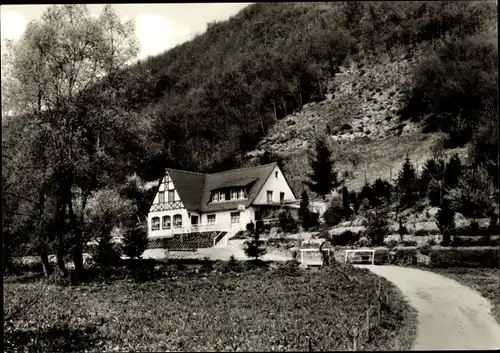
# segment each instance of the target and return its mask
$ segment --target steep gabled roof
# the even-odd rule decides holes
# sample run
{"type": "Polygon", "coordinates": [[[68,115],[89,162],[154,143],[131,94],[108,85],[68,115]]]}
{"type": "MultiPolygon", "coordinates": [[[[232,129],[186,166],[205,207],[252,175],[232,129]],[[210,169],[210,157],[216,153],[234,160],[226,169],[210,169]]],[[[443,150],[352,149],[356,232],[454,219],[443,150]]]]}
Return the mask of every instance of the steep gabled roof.
{"type": "Polygon", "coordinates": [[[207,175],[205,174],[191,172],[173,169],[166,169],[173,182],[176,190],[185,208],[191,210],[200,210],[201,201],[204,190],[205,182],[207,175]]]}
{"type": "Polygon", "coordinates": [[[204,212],[216,211],[234,209],[241,204],[247,207],[252,203],[277,164],[277,163],[268,164],[252,167],[238,169],[217,173],[209,174],[205,174],[190,172],[166,168],[186,209],[204,212]],[[214,190],[239,186],[249,186],[248,199],[240,200],[209,204],[211,193],[214,190]]]}

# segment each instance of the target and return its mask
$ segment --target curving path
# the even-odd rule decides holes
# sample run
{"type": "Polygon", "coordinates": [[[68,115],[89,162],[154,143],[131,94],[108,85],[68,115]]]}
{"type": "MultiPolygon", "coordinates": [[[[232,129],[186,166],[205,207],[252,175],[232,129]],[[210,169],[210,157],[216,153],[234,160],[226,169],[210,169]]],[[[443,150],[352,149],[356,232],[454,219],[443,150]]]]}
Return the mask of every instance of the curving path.
{"type": "Polygon", "coordinates": [[[360,265],[359,267],[364,267],[394,283],[408,299],[411,305],[417,309],[419,322],[417,336],[413,349],[419,350],[430,349],[500,349],[500,327],[490,314],[490,303],[477,292],[453,280],[431,272],[416,269],[393,266],[378,266],[360,265]]]}

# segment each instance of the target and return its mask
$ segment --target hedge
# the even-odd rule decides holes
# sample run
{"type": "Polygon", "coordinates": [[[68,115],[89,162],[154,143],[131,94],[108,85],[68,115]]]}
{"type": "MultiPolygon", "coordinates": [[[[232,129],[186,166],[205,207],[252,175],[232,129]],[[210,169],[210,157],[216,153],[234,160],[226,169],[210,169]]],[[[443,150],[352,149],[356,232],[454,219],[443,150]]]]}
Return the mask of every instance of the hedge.
{"type": "Polygon", "coordinates": [[[386,248],[376,248],[374,262],[375,265],[380,265],[388,263],[396,265],[417,265],[417,257],[418,251],[416,247],[396,247],[391,250],[386,248]],[[394,252],[394,256],[390,262],[389,256],[390,252],[394,252]]]}
{"type": "Polygon", "coordinates": [[[500,249],[497,247],[471,247],[463,248],[433,247],[430,252],[430,266],[440,268],[459,267],[478,268],[476,267],[491,268],[499,268],[500,258],[500,249]]]}

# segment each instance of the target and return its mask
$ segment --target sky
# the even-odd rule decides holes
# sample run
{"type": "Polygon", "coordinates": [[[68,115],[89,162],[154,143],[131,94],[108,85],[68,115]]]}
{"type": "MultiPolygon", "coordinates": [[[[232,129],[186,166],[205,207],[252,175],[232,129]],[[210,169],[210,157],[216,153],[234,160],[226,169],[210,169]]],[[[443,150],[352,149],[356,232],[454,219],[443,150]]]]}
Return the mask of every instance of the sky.
{"type": "MultiPolygon", "coordinates": [[[[142,59],[162,52],[191,39],[195,34],[204,32],[208,22],[225,20],[238,12],[250,3],[204,3],[198,4],[191,3],[187,4],[112,4],[117,15],[123,20],[134,19],[136,26],[136,35],[140,42],[140,51],[137,58],[142,59]]],[[[40,20],[43,13],[49,5],[1,5],[0,9],[1,19],[1,39],[19,39],[22,35],[27,24],[33,20],[40,20]]],[[[100,14],[105,5],[87,5],[91,14],[95,16],[100,14]]]]}

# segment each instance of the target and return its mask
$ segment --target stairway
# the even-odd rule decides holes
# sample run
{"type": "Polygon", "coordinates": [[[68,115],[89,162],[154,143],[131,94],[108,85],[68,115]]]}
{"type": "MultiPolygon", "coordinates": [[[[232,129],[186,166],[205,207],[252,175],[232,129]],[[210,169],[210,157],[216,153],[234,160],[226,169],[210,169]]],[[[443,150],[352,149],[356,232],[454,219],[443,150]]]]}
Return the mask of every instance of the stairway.
{"type": "Polygon", "coordinates": [[[215,240],[215,247],[219,248],[223,248],[227,247],[228,243],[228,240],[234,236],[235,236],[238,231],[239,230],[231,230],[227,231],[223,231],[219,233],[215,240]]]}

